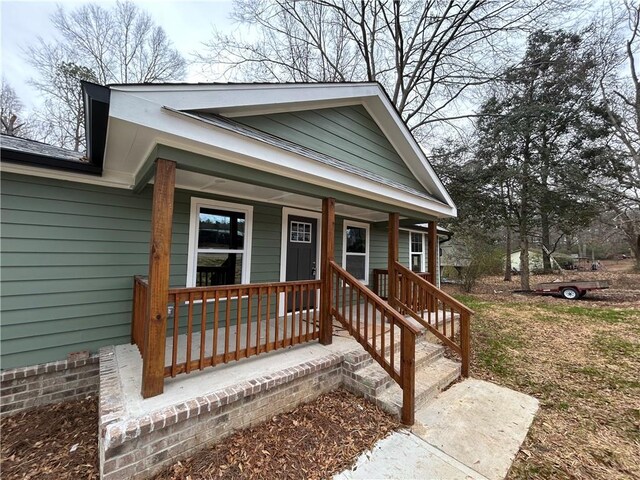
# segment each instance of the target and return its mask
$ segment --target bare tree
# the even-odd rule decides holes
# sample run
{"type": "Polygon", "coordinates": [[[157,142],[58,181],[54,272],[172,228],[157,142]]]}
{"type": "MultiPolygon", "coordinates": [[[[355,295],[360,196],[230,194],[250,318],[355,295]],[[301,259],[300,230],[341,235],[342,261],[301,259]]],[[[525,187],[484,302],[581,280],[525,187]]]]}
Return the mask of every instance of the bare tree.
{"type": "Polygon", "coordinates": [[[600,87],[608,118],[611,123],[617,142],[610,147],[622,158],[626,158],[629,167],[625,172],[621,172],[621,181],[610,197],[611,201],[609,206],[612,213],[609,223],[623,232],[636,257],[636,265],[640,270],[640,68],[637,64],[637,54],[640,47],[640,4],[625,1],[621,17],[612,3],[612,18],[609,29],[603,29],[606,36],[600,40],[603,70],[600,82],[600,87]],[[617,35],[620,25],[627,35],[621,39],[617,35]]]}
{"type": "Polygon", "coordinates": [[[155,24],[150,15],[131,2],[118,2],[108,9],[96,4],[85,4],[69,12],[61,5],[50,19],[58,35],[56,40],[48,42],[40,38],[25,50],[26,60],[38,70],[39,77],[31,82],[44,94],[46,100],[45,107],[39,116],[43,119],[49,119],[43,135],[61,145],[78,150],[84,147],[83,112],[79,86],[80,79],[102,84],[117,83],[142,83],[176,80],[184,78],[186,62],[177,50],[173,48],[163,29],[155,24]]]}
{"type": "Polygon", "coordinates": [[[12,136],[23,136],[28,128],[27,123],[23,115],[23,111],[24,107],[12,86],[3,77],[0,90],[0,111],[1,133],[12,136]]]}
{"type": "Polygon", "coordinates": [[[462,102],[476,88],[487,84],[501,72],[504,59],[512,52],[514,32],[522,32],[557,3],[553,0],[445,0],[339,0],[335,1],[319,0],[235,0],[232,18],[241,28],[231,35],[215,31],[202,52],[196,53],[196,59],[209,73],[232,79],[274,81],[379,81],[386,89],[396,106],[415,133],[425,132],[436,123],[449,122],[472,116],[471,109],[462,102]]]}

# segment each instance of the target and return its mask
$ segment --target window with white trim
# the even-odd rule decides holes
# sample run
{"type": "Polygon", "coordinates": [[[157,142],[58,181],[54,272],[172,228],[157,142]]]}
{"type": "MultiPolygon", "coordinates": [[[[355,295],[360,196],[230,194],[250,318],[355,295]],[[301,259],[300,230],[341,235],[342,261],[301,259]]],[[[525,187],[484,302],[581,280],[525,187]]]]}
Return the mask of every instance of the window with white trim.
{"type": "Polygon", "coordinates": [[[409,232],[409,249],[410,269],[415,272],[425,272],[425,236],[423,233],[409,232]]]}
{"type": "Polygon", "coordinates": [[[344,221],[343,254],[343,268],[355,277],[365,283],[368,283],[369,271],[369,225],[364,223],[344,221]]]}
{"type": "Polygon", "coordinates": [[[249,283],[250,273],[251,232],[253,207],[249,206],[205,199],[192,198],[191,211],[187,281],[187,286],[211,286],[249,283]]]}

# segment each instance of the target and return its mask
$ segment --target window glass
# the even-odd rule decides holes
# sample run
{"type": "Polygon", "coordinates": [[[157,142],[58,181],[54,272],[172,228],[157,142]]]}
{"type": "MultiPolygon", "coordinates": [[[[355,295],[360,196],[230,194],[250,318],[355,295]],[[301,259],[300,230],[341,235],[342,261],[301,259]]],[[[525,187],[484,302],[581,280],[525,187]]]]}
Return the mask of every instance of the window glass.
{"type": "Polygon", "coordinates": [[[417,252],[415,253],[422,252],[423,250],[423,240],[422,242],[423,235],[419,233],[411,233],[411,248],[412,252],[417,252]]]}
{"type": "Polygon", "coordinates": [[[366,259],[364,255],[346,255],[346,265],[345,269],[352,275],[356,278],[360,280],[365,280],[366,259]]]}
{"type": "Polygon", "coordinates": [[[219,285],[240,284],[242,281],[242,263],[243,257],[242,253],[198,253],[195,286],[212,286],[219,285]]]}
{"type": "Polygon", "coordinates": [[[296,243],[311,243],[312,233],[312,224],[305,222],[291,221],[290,228],[290,241],[296,243]]]}
{"type": "Polygon", "coordinates": [[[245,214],[238,212],[228,212],[206,208],[201,208],[199,214],[198,249],[242,249],[244,245],[245,214]]]}
{"type": "Polygon", "coordinates": [[[366,253],[366,228],[350,226],[348,226],[346,230],[346,253],[366,253]]]}

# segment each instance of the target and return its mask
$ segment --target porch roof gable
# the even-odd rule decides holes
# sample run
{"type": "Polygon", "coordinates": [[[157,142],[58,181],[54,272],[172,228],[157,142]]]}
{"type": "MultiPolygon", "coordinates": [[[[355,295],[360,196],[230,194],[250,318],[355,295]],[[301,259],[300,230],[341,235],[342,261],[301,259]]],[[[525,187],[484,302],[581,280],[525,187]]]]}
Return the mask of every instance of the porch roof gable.
{"type": "MultiPolygon", "coordinates": [[[[151,106],[168,111],[202,115],[217,115],[216,121],[222,126],[220,118],[230,119],[238,117],[362,105],[410,171],[424,191],[410,186],[411,192],[406,191],[406,185],[401,189],[418,199],[428,198],[444,205],[448,211],[444,216],[455,216],[456,208],[446,189],[429,163],[424,152],[413,136],[382,87],[377,83],[364,83],[283,84],[160,84],[114,85],[110,87],[112,94],[109,116],[110,140],[107,144],[105,164],[125,153],[124,147],[114,151],[114,145],[121,142],[122,138],[115,139],[114,133],[120,134],[124,130],[111,127],[119,120],[131,120],[152,126],[145,117],[154,112],[151,106]],[[134,108],[143,109],[144,115],[130,115],[134,108]]],[[[359,175],[372,180],[374,175],[379,184],[379,173],[359,171],[359,175]]],[[[398,182],[385,177],[384,184],[394,183],[394,188],[398,182]]],[[[127,149],[130,153],[136,149],[127,149]]]]}

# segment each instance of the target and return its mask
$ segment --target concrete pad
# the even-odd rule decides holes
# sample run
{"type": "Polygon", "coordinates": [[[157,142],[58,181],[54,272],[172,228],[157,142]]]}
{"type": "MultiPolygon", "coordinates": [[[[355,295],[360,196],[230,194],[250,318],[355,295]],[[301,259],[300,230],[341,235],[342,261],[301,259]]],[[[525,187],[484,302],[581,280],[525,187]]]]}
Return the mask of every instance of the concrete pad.
{"type": "Polygon", "coordinates": [[[370,452],[366,452],[360,456],[353,468],[334,476],[334,480],[367,479],[440,479],[460,480],[473,479],[487,480],[483,476],[435,448],[409,431],[399,431],[378,442],[370,452]]]}
{"type": "Polygon", "coordinates": [[[505,477],[529,429],[538,408],[538,400],[532,397],[488,382],[473,379],[469,379],[455,385],[441,394],[430,404],[416,411],[416,419],[423,427],[418,426],[414,430],[416,434],[429,443],[457,460],[490,479],[501,479],[505,477]]]}

